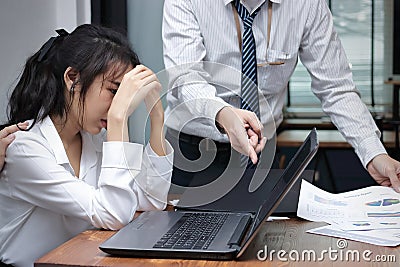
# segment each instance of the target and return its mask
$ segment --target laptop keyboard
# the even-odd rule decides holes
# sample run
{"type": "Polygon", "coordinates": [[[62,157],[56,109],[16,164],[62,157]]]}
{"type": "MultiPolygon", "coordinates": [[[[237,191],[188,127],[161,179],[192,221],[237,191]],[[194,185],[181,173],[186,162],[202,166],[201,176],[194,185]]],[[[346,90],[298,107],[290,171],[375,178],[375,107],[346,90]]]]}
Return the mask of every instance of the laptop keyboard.
{"type": "Polygon", "coordinates": [[[162,248],[185,249],[207,249],[215,237],[229,215],[225,213],[199,213],[185,213],[169,230],[152,248],[162,248]]]}

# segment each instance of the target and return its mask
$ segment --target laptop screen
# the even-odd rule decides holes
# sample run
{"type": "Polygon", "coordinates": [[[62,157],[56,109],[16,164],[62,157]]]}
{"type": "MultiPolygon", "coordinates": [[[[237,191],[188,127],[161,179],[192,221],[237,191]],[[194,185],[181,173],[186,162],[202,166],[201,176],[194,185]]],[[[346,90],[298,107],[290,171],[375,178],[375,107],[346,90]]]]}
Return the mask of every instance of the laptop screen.
{"type": "Polygon", "coordinates": [[[304,142],[293,157],[286,168],[281,177],[277,182],[271,192],[269,197],[266,200],[259,208],[243,245],[237,257],[240,257],[260,229],[263,222],[269,217],[279,204],[285,195],[307,166],[317,151],[318,147],[317,133],[315,127],[310,133],[304,142]]]}

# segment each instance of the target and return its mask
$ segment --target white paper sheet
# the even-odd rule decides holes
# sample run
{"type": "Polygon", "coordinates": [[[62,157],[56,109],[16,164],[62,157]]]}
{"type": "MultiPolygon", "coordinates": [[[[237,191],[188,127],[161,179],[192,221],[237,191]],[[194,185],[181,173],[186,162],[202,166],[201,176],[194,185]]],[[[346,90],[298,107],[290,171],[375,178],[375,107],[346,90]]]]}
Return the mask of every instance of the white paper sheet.
{"type": "Polygon", "coordinates": [[[339,238],[343,238],[356,241],[372,244],[380,246],[396,246],[400,245],[400,229],[371,230],[367,231],[345,231],[338,229],[333,225],[325,226],[308,230],[307,233],[311,233],[316,234],[336,237],[339,238]]]}
{"type": "Polygon", "coordinates": [[[344,230],[365,230],[388,229],[400,229],[400,194],[394,191],[391,187],[373,186],[347,192],[338,194],[333,194],[320,189],[303,179],[301,186],[297,215],[302,218],[312,221],[322,221],[333,225],[337,228],[344,230]]]}
{"type": "Polygon", "coordinates": [[[383,246],[396,246],[400,245],[400,194],[396,192],[391,188],[379,186],[373,186],[338,194],[333,194],[320,189],[306,181],[302,180],[298,206],[297,215],[302,218],[313,221],[320,221],[332,224],[330,225],[308,230],[307,233],[317,234],[342,238],[383,246]]]}

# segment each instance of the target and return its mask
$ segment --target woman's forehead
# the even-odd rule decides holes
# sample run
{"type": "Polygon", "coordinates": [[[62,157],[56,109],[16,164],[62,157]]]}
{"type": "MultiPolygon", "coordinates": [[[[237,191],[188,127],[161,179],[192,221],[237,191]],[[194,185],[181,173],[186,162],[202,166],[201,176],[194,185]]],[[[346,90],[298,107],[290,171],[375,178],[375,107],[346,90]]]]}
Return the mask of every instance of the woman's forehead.
{"type": "Polygon", "coordinates": [[[132,69],[132,67],[129,63],[129,65],[121,63],[112,63],[114,64],[110,64],[107,70],[104,74],[104,78],[110,80],[122,79],[123,75],[132,69]]]}

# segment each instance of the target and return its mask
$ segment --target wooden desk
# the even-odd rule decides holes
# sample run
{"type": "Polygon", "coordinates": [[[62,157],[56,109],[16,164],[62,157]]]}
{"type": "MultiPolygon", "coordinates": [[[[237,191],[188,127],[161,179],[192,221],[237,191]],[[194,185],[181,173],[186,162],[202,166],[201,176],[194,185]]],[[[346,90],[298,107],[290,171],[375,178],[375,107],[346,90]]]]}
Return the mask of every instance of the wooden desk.
{"type": "MultiPolygon", "coordinates": [[[[336,130],[317,130],[319,143],[319,148],[351,148],[350,144],[346,142],[343,136],[336,130]]],[[[277,147],[299,147],[304,141],[310,131],[308,130],[286,130],[277,135],[277,147]]],[[[392,131],[383,131],[383,139],[385,146],[391,148],[395,147],[395,133],[392,131]]]]}
{"type": "Polygon", "coordinates": [[[372,251],[371,259],[377,255],[394,255],[396,262],[389,263],[387,262],[379,265],[375,262],[365,262],[362,258],[360,262],[331,260],[326,253],[323,257],[323,261],[300,261],[291,261],[288,255],[291,250],[295,250],[301,254],[304,251],[314,250],[318,258],[325,249],[341,250],[336,246],[339,239],[335,238],[305,233],[306,230],[324,225],[324,223],[309,222],[297,219],[291,219],[289,220],[268,222],[264,223],[263,227],[248,248],[245,253],[239,260],[233,261],[181,260],[183,259],[152,259],[117,257],[113,257],[99,250],[98,247],[102,242],[114,234],[115,232],[111,231],[93,230],[85,231],[36,261],[35,267],[62,266],[151,266],[205,266],[209,267],[218,266],[261,266],[265,267],[272,266],[377,266],[397,266],[400,259],[400,247],[393,248],[387,247],[381,247],[353,241],[348,241],[347,247],[343,249],[343,254],[348,250],[358,250],[361,256],[366,249],[372,251]],[[275,250],[272,260],[261,261],[257,259],[257,255],[258,251],[262,250],[266,245],[268,254],[275,250]],[[278,260],[277,253],[280,249],[286,251],[285,257],[290,260],[286,262],[278,260]]]}

